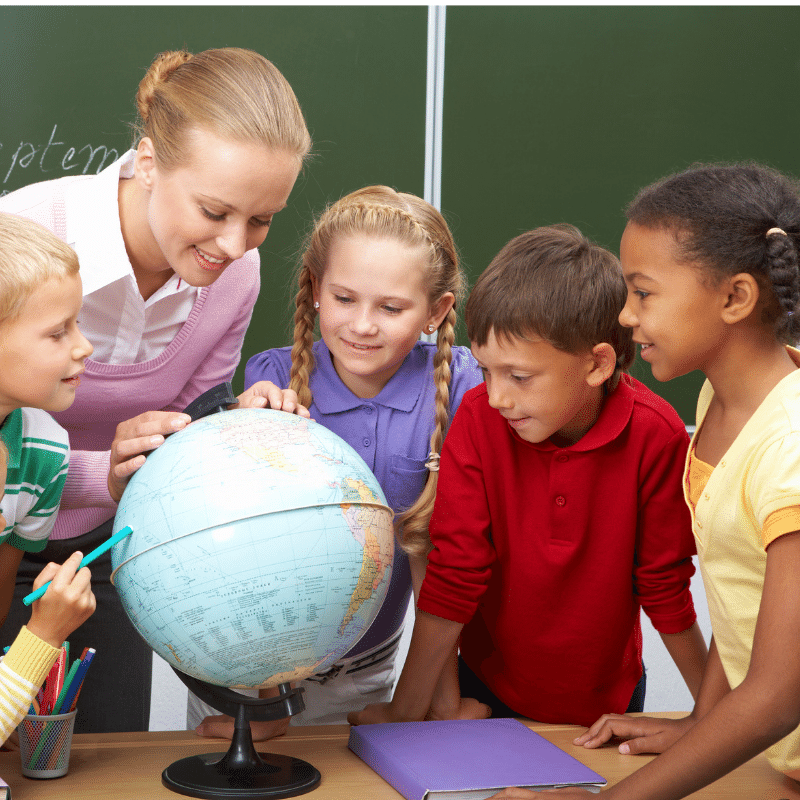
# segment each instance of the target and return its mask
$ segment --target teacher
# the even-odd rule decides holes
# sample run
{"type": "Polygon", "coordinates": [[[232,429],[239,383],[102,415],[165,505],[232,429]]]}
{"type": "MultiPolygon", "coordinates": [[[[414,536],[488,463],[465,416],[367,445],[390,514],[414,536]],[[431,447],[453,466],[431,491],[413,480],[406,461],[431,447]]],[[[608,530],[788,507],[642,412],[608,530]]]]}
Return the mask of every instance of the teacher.
{"type": "MultiPolygon", "coordinates": [[[[136,147],[96,176],[70,176],[25,187],[0,199],[0,210],[31,218],[53,231],[78,252],[84,295],[80,329],[95,347],[70,410],[54,415],[69,433],[71,448],[69,472],[58,517],[49,543],[41,553],[20,555],[15,602],[4,626],[17,632],[28,616],[19,599],[30,591],[32,580],[49,560],[60,563],[76,549],[86,553],[110,536],[117,503],[131,474],[144,463],[146,453],[191,420],[180,411],[205,390],[233,377],[259,288],[259,246],[264,241],[274,217],[284,206],[312,144],[297,99],[284,77],[267,59],[247,49],[225,48],[198,53],[168,52],[158,55],[140,84],[136,99],[140,119],[136,147]]],[[[108,554],[91,566],[97,613],[70,637],[72,652],[79,655],[84,646],[96,648],[95,662],[82,691],[76,723],[78,733],[148,730],[153,654],[130,624],[110,580],[110,558],[108,554]]],[[[268,402],[281,408],[280,396],[268,402]]]]}

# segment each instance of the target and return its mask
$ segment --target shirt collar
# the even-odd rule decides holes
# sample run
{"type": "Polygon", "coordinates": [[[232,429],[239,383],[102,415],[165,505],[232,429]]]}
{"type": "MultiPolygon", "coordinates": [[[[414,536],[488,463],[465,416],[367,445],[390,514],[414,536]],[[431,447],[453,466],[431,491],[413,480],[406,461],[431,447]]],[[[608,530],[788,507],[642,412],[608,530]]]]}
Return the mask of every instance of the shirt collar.
{"type": "Polygon", "coordinates": [[[123,240],[119,215],[118,192],[120,178],[132,177],[135,151],[131,150],[92,178],[70,182],[65,190],[65,200],[67,224],[67,241],[78,254],[84,295],[89,294],[121,278],[133,274],[123,240]]]}
{"type": "Polygon", "coordinates": [[[22,441],[22,413],[21,409],[17,408],[10,413],[5,419],[0,427],[0,437],[6,446],[9,455],[8,466],[9,469],[18,469],[20,465],[22,441]]]}
{"type": "MultiPolygon", "coordinates": [[[[122,278],[128,278],[132,291],[139,292],[122,236],[118,197],[119,180],[133,178],[135,151],[131,150],[91,179],[72,181],[65,190],[65,200],[67,223],[67,241],[78,254],[84,297],[122,278]]],[[[169,280],[147,301],[149,306],[162,297],[176,293],[196,290],[173,273],[169,280]]]]}
{"type": "Polygon", "coordinates": [[[344,385],[334,368],[329,350],[323,341],[319,340],[314,344],[315,370],[310,382],[314,405],[323,413],[327,414],[347,411],[368,404],[382,405],[403,412],[411,412],[419,399],[426,381],[418,379],[420,374],[430,373],[426,379],[433,382],[433,375],[429,369],[424,348],[418,343],[404,360],[400,367],[376,397],[365,399],[359,398],[344,385]],[[326,387],[318,393],[315,391],[315,384],[326,387]]]}
{"type": "Polygon", "coordinates": [[[511,433],[523,444],[543,451],[568,450],[575,452],[585,452],[597,449],[606,445],[618,437],[629,423],[633,410],[637,386],[629,376],[623,374],[615,390],[605,398],[598,418],[594,424],[578,442],[567,447],[560,447],[548,440],[538,443],[531,443],[523,439],[511,428],[511,433]]]}

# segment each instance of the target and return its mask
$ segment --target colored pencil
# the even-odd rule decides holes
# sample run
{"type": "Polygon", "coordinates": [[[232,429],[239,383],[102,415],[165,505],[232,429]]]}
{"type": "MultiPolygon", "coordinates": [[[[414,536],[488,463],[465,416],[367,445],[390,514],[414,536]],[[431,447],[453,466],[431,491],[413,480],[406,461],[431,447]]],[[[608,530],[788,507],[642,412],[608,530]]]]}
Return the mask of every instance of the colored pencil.
{"type": "Polygon", "coordinates": [[[66,712],[70,712],[74,710],[88,669],[96,652],[94,648],[90,648],[83,659],[79,662],[78,669],[75,675],[62,705],[62,709],[66,712]]]}
{"type": "MultiPolygon", "coordinates": [[[[125,526],[105,542],[93,550],[82,559],[79,565],[79,569],[86,566],[108,550],[124,538],[133,532],[130,526],[125,526]]],[[[23,603],[27,606],[39,599],[44,595],[51,582],[48,582],[23,598],[23,603]]]]}
{"type": "Polygon", "coordinates": [[[82,662],[80,660],[76,659],[73,663],[67,676],[53,708],[53,714],[59,714],[64,704],[74,678],[82,662]]]}

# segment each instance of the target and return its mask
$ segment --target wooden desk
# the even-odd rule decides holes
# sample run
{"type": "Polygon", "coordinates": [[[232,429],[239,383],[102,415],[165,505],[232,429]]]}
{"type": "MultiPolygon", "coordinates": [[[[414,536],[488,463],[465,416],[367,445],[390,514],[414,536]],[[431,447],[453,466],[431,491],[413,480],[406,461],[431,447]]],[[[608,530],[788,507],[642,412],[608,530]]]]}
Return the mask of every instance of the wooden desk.
{"type": "MultiPolygon", "coordinates": [[[[161,785],[161,771],[178,758],[202,753],[227,750],[227,743],[220,740],[198,738],[193,732],[167,732],[77,735],[73,738],[69,774],[63,778],[48,780],[33,780],[21,776],[19,753],[0,752],[0,774],[12,788],[14,800],[171,800],[182,797],[161,785]]],[[[296,756],[312,763],[322,774],[321,785],[306,796],[311,800],[398,800],[401,796],[347,749],[348,726],[309,726],[292,728],[286,736],[256,745],[258,750],[296,756]]],[[[758,757],[692,797],[712,800],[800,800],[800,792],[792,781],[773,771],[763,757],[758,757]]],[[[531,727],[605,777],[611,784],[631,773],[649,758],[642,756],[621,756],[614,747],[591,751],[572,747],[571,740],[582,728],[531,723],[531,727]]]]}

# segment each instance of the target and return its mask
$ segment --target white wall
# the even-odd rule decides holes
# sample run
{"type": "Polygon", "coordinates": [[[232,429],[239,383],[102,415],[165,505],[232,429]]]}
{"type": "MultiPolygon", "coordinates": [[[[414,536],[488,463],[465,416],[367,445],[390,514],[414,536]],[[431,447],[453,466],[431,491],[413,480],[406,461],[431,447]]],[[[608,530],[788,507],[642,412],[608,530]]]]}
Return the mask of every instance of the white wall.
{"type": "MultiPolygon", "coordinates": [[[[644,660],[647,671],[647,690],[645,704],[645,711],[690,711],[693,705],[691,696],[662,642],[646,617],[642,614],[644,660]]],[[[154,655],[150,730],[180,730],[185,728],[187,690],[168,665],[159,657],[154,655]]],[[[698,571],[692,580],[692,590],[699,623],[707,642],[710,640],[711,631],[705,594],[698,571]]],[[[409,609],[407,624],[401,644],[401,658],[405,657],[413,624],[413,610],[409,609]]]]}

